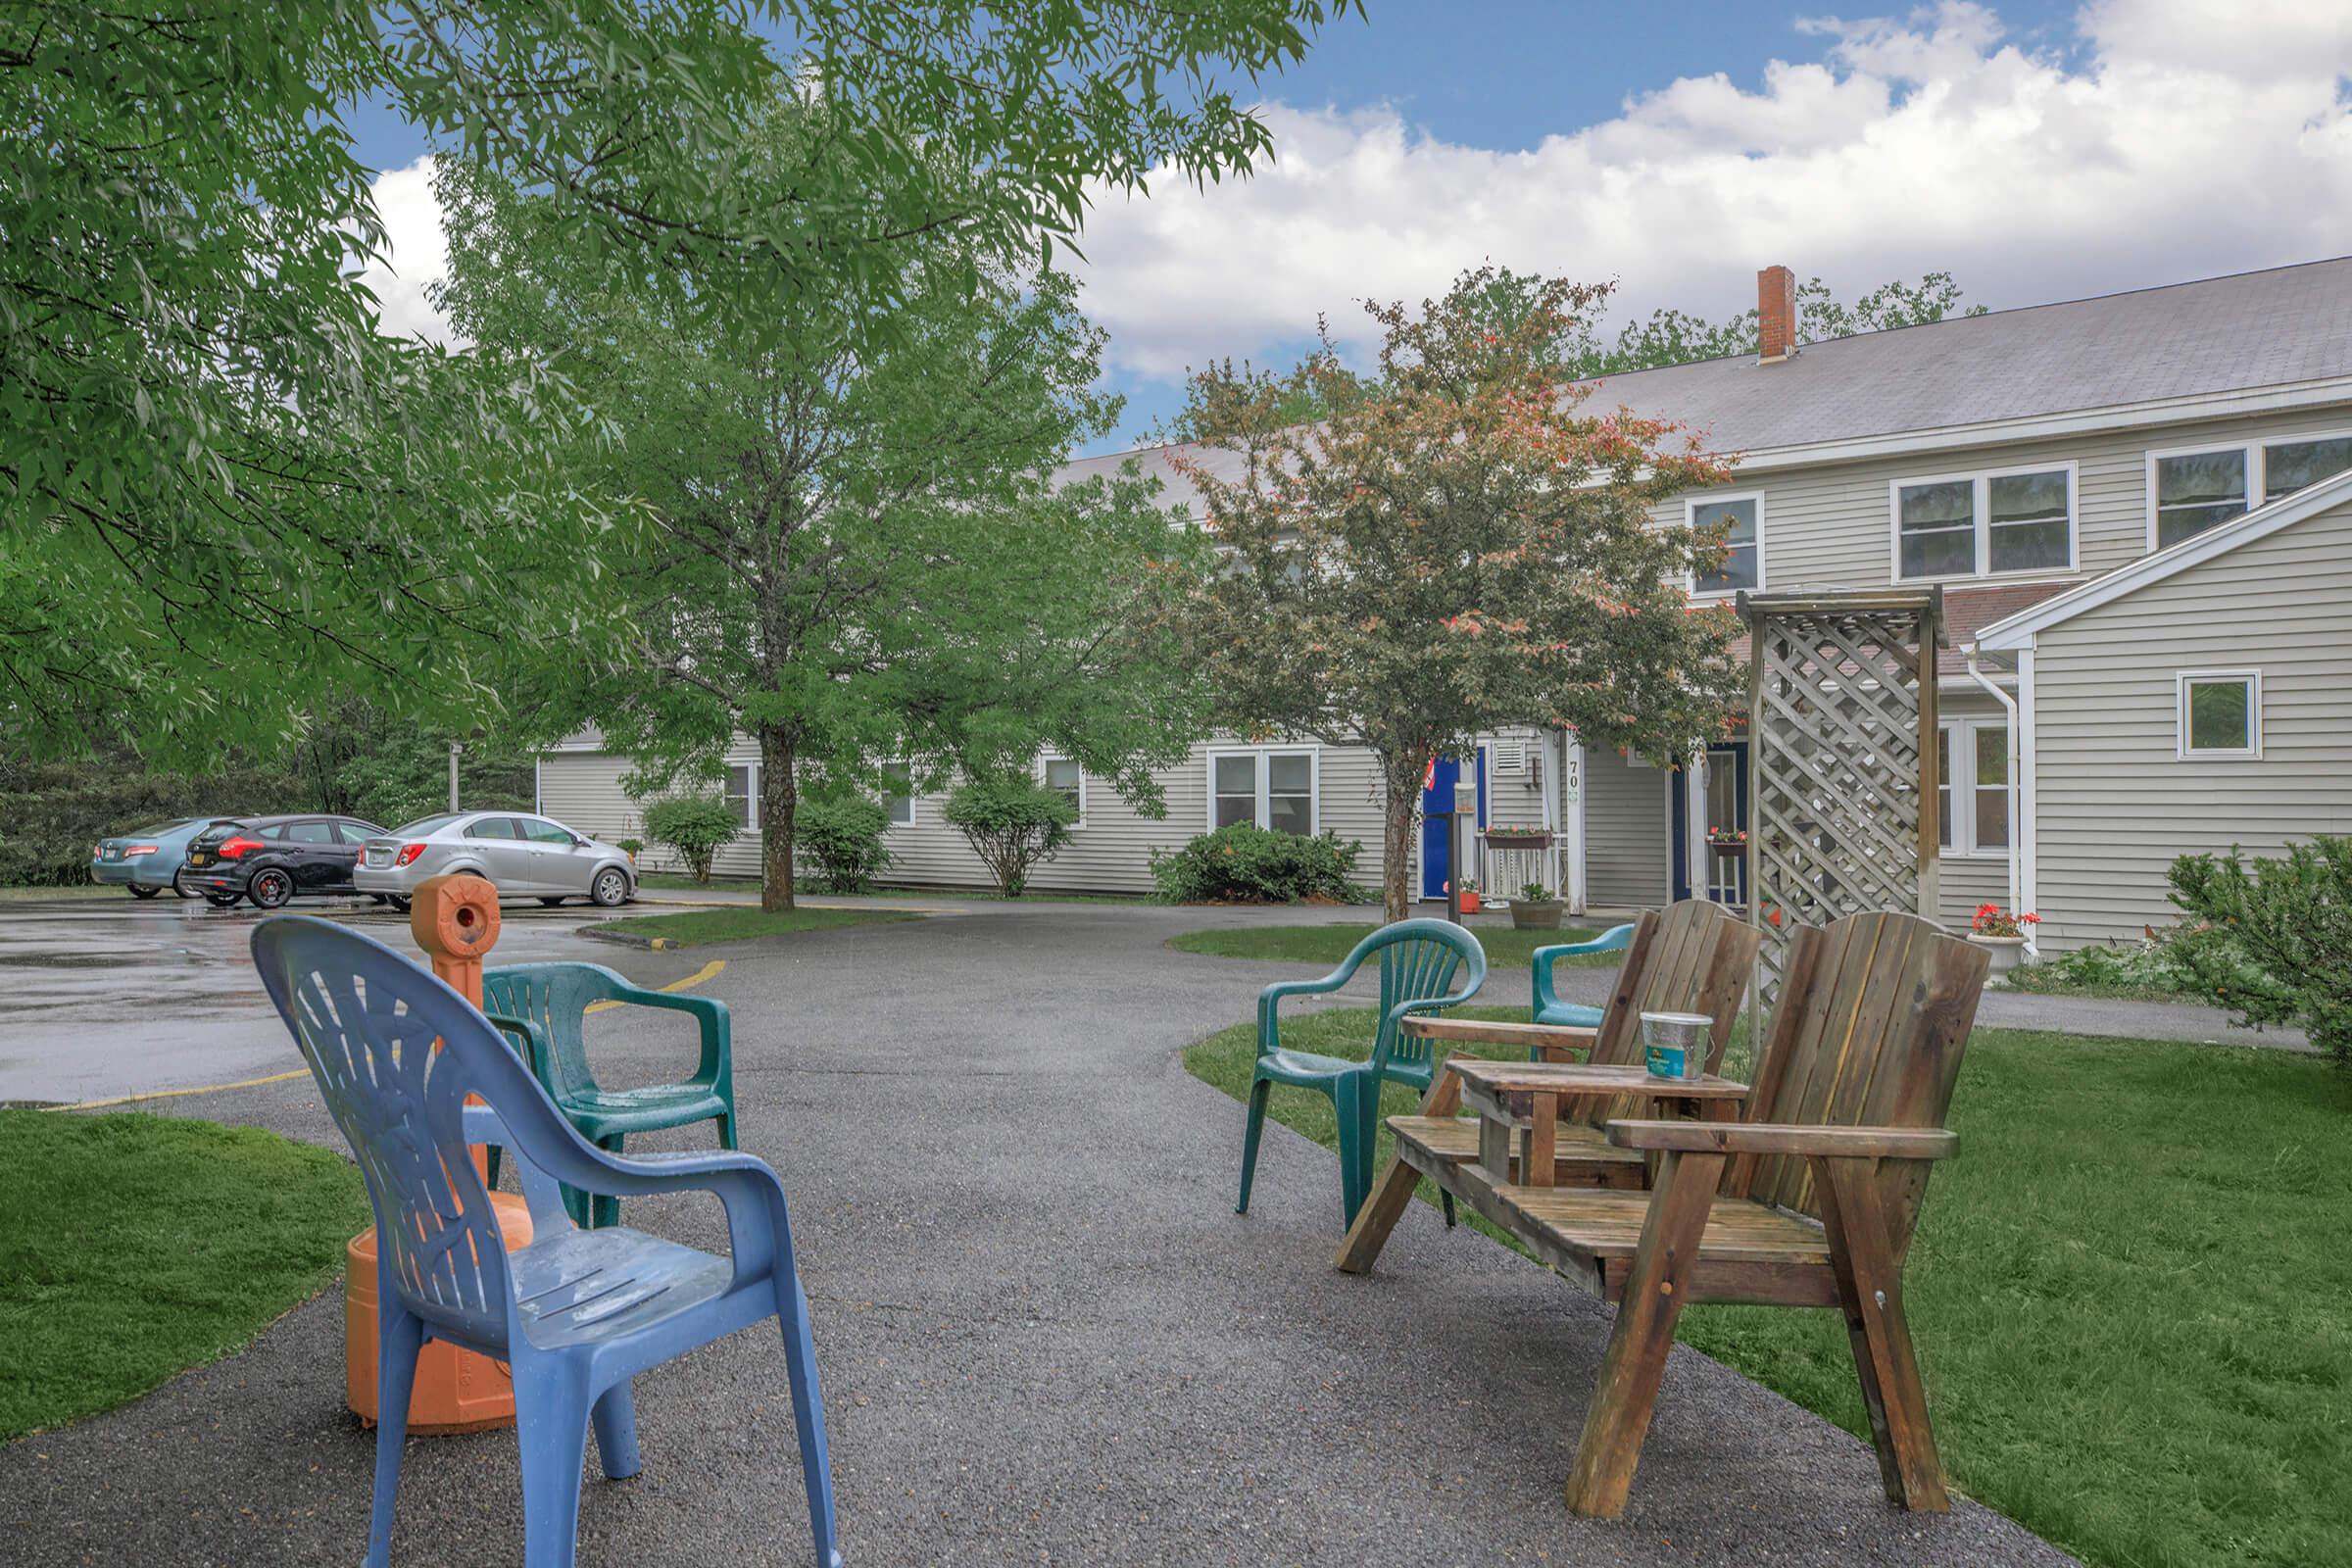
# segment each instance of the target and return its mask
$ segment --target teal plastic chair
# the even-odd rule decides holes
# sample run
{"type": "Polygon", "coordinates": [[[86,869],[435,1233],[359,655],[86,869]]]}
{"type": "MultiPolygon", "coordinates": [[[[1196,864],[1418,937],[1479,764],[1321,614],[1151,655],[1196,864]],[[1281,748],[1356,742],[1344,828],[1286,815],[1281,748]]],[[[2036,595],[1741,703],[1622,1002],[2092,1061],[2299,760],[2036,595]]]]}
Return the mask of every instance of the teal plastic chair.
{"type": "Polygon", "coordinates": [[[1552,964],[1560,958],[1627,950],[1636,928],[1630,923],[1610,928],[1596,938],[1583,943],[1553,945],[1536,949],[1530,956],[1533,979],[1532,1021],[1538,1024],[1591,1028],[1596,1028],[1602,1020],[1604,1008],[1562,1002],[1553,988],[1552,964]]]}
{"type": "Polygon", "coordinates": [[[1419,918],[1389,925],[1366,936],[1332,973],[1318,980],[1277,983],[1262,990],[1258,1005],[1258,1053],[1249,1099],[1238,1211],[1247,1213],[1269,1093],[1276,1083],[1310,1090],[1332,1099],[1339,1127],[1343,1189],[1343,1227],[1350,1223],[1370,1189],[1381,1085],[1395,1081],[1426,1092],[1432,1081],[1436,1057],[1430,1042],[1403,1036],[1398,1027],[1406,1016],[1460,1004],[1478,992],[1488,971],[1484,950],[1469,930],[1443,919],[1419,918]],[[1344,987],[1373,955],[1380,956],[1380,1020],[1369,1056],[1361,1062],[1287,1049],[1280,1044],[1278,1004],[1286,997],[1330,993],[1344,987]],[[1465,980],[1459,991],[1447,990],[1458,974],[1465,980]]]}
{"type": "MultiPolygon", "coordinates": [[[[592,1143],[612,1153],[623,1153],[628,1135],[715,1120],[720,1148],[736,1149],[730,1017],[724,1003],[706,997],[676,995],[638,987],[609,968],[585,962],[546,962],[491,968],[483,972],[484,1009],[501,1030],[525,1039],[530,1069],[573,1126],[592,1143]],[[584,1043],[584,1019],[591,1004],[606,1001],[685,1012],[698,1019],[702,1058],[694,1076],[682,1082],[612,1091],[600,1086],[591,1070],[584,1043]]],[[[565,1204],[577,1222],[595,1229],[618,1223],[619,1197],[564,1188],[565,1204]]]]}
{"type": "Polygon", "coordinates": [[[415,1369],[424,1342],[438,1339],[507,1364],[512,1373],[521,1476],[524,1568],[572,1568],[588,1433],[593,1429],[605,1475],[619,1480],[640,1471],[631,1379],[765,1319],[779,1320],[817,1565],[841,1564],[808,1304],[797,1275],[784,1190],[772,1168],[748,1153],[712,1152],[635,1161],[616,1158],[585,1141],[479,1012],[443,981],[369,937],[313,916],[265,920],[251,938],[255,965],[357,1159],[376,1219],[379,1407],[367,1568],[386,1568],[415,1369]],[[581,1232],[565,1220],[558,1183],[612,1194],[711,1193],[724,1205],[730,1254],[714,1255],[621,1227],[581,1232]],[[534,1222],[531,1243],[511,1252],[466,1147],[469,1141],[506,1145],[534,1222]]]}

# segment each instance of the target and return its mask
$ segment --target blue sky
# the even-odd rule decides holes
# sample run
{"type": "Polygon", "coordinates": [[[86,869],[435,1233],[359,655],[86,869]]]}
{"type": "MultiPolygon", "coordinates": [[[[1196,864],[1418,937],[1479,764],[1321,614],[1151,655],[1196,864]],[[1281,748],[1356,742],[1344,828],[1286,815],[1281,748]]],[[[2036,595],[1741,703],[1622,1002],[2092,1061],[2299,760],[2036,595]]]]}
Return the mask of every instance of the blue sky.
{"type": "MultiPolygon", "coordinates": [[[[1372,0],[1370,17],[1329,29],[1302,66],[1263,84],[1277,159],[1253,178],[1199,192],[1164,181],[1148,202],[1105,199],[1082,235],[1086,310],[1110,335],[1107,375],[1130,409],[1105,450],[1130,444],[1178,404],[1183,368],[1222,355],[1288,364],[1327,313],[1348,354],[1369,352],[1358,301],[1433,294],[1480,261],[1618,284],[1618,318],[1667,305],[1721,315],[1752,305],[1755,270],[1780,261],[1845,293],[1935,268],[1953,270],[1972,299],[2002,308],[2352,252],[2352,7],[2335,0],[2088,0],[2084,5],[1951,0],[1834,21],[1815,8],[1766,2],[1598,6],[1520,0],[1372,0]]],[[[360,118],[360,154],[388,172],[377,188],[402,265],[385,283],[387,325],[433,331],[416,286],[436,269],[437,227],[416,160],[427,150],[413,128],[379,113],[360,118]]]]}

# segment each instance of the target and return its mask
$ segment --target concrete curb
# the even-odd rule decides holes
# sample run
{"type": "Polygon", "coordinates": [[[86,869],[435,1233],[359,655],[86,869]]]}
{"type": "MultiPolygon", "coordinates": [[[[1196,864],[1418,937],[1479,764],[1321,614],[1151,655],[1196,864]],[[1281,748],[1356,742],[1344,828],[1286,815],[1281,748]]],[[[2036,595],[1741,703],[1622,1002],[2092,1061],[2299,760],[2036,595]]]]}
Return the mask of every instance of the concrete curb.
{"type": "Polygon", "coordinates": [[[638,935],[616,930],[602,930],[584,926],[577,929],[574,934],[583,938],[645,951],[670,951],[687,945],[662,937],[638,935]]]}

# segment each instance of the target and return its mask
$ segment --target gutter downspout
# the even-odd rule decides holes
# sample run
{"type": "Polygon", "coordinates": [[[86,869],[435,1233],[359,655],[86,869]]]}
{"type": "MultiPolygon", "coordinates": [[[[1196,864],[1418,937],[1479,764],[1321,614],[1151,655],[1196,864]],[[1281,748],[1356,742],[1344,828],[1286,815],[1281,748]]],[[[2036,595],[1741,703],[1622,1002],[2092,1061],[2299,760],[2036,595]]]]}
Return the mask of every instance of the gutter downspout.
{"type": "MultiPolygon", "coordinates": [[[[2021,820],[2026,814],[2020,772],[2020,715],[2018,703],[1979,668],[1979,650],[1973,641],[1964,650],[1967,674],[1998,703],[2004,711],[2007,742],[2008,778],[2007,805],[2008,847],[2005,858],[2008,879],[2009,908],[2014,911],[2021,909],[2022,888],[2021,858],[2023,851],[2021,820]]],[[[2038,958],[2038,952],[2030,927],[2025,951],[2038,958]]],[[[1958,792],[1955,787],[1954,800],[1957,812],[1958,792]]]]}

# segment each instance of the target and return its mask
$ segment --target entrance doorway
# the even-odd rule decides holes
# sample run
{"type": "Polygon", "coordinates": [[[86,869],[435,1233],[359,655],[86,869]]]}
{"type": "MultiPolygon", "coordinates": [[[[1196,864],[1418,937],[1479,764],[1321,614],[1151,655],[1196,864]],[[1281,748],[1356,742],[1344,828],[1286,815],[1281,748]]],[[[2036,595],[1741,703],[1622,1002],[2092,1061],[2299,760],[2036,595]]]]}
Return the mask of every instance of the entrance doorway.
{"type": "Polygon", "coordinates": [[[1715,832],[1740,832],[1747,828],[1748,783],[1748,749],[1744,743],[1722,743],[1707,748],[1701,779],[1694,781],[1681,770],[1670,778],[1674,890],[1743,908],[1747,898],[1745,855],[1716,853],[1711,842],[1715,832]]]}
{"type": "MultiPolygon", "coordinates": [[[[1445,900],[1454,858],[1446,831],[1452,820],[1437,813],[1451,811],[1463,764],[1459,759],[1440,758],[1435,763],[1422,805],[1421,878],[1420,897],[1426,900],[1445,900]]],[[[1485,748],[1478,750],[1474,762],[1477,798],[1476,826],[1483,829],[1488,820],[1489,793],[1485,748]]],[[[1476,876],[1475,847],[1471,848],[1472,876],[1476,876]]]]}

